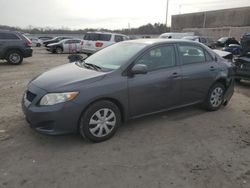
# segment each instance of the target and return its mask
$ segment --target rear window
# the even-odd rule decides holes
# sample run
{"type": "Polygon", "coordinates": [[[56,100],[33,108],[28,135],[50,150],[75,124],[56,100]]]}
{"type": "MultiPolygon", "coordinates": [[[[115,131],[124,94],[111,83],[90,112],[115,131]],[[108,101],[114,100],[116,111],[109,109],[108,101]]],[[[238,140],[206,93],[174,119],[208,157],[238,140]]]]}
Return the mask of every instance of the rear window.
{"type": "Polygon", "coordinates": [[[0,33],[0,40],[19,40],[19,37],[16,35],[12,33],[0,33]]]}
{"type": "Polygon", "coordinates": [[[111,34],[104,34],[92,33],[88,33],[84,36],[84,40],[99,41],[110,41],[111,37],[111,34]]]}

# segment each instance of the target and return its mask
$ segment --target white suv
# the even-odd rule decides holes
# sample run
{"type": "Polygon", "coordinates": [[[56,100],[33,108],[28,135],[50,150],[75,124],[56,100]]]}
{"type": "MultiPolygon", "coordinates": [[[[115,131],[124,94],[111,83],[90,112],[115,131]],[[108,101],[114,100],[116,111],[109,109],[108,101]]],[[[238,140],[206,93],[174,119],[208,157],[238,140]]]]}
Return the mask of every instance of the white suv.
{"type": "Polygon", "coordinates": [[[83,53],[90,55],[101,49],[102,49],[117,42],[120,42],[125,40],[129,40],[129,37],[125,35],[121,34],[112,33],[102,32],[89,32],[85,34],[83,42],[83,53]]]}

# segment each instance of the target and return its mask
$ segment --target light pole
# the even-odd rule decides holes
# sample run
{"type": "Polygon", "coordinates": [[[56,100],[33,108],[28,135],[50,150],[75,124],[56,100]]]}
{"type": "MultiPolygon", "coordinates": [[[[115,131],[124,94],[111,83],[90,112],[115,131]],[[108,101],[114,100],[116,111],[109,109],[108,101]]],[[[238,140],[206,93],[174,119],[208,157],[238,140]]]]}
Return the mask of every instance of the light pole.
{"type": "Polygon", "coordinates": [[[169,0],[167,0],[166,11],[166,27],[168,27],[168,12],[169,4],[169,0]]]}

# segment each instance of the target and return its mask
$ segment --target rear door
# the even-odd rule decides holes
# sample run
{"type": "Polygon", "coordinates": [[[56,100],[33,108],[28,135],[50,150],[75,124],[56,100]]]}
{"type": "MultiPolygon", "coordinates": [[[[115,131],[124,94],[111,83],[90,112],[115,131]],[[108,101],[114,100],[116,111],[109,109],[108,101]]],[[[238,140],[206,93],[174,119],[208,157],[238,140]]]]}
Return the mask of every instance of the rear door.
{"type": "Polygon", "coordinates": [[[205,100],[205,98],[211,85],[212,85],[216,78],[219,73],[219,65],[213,60],[212,56],[208,53],[206,49],[205,49],[199,45],[192,44],[188,43],[178,44],[179,54],[181,58],[182,67],[181,65],[182,77],[182,89],[181,94],[182,104],[189,104],[194,103],[205,100]]]}

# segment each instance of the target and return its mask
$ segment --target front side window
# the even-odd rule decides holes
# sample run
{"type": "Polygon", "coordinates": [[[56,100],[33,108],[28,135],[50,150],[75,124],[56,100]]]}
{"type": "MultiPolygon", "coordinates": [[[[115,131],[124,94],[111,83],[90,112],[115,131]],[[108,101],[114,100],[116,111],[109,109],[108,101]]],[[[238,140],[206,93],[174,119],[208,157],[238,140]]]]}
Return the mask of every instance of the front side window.
{"type": "Polygon", "coordinates": [[[186,45],[179,45],[180,56],[181,56],[182,61],[183,65],[195,63],[202,63],[206,62],[206,58],[204,52],[204,51],[201,47],[192,45],[184,44],[186,45]]]}
{"type": "Polygon", "coordinates": [[[136,63],[137,64],[143,64],[147,66],[148,67],[148,71],[151,71],[164,68],[171,67],[175,66],[175,61],[176,63],[175,57],[175,53],[174,46],[169,45],[167,46],[162,46],[154,48],[150,50],[140,58],[139,59],[136,63]]]}

